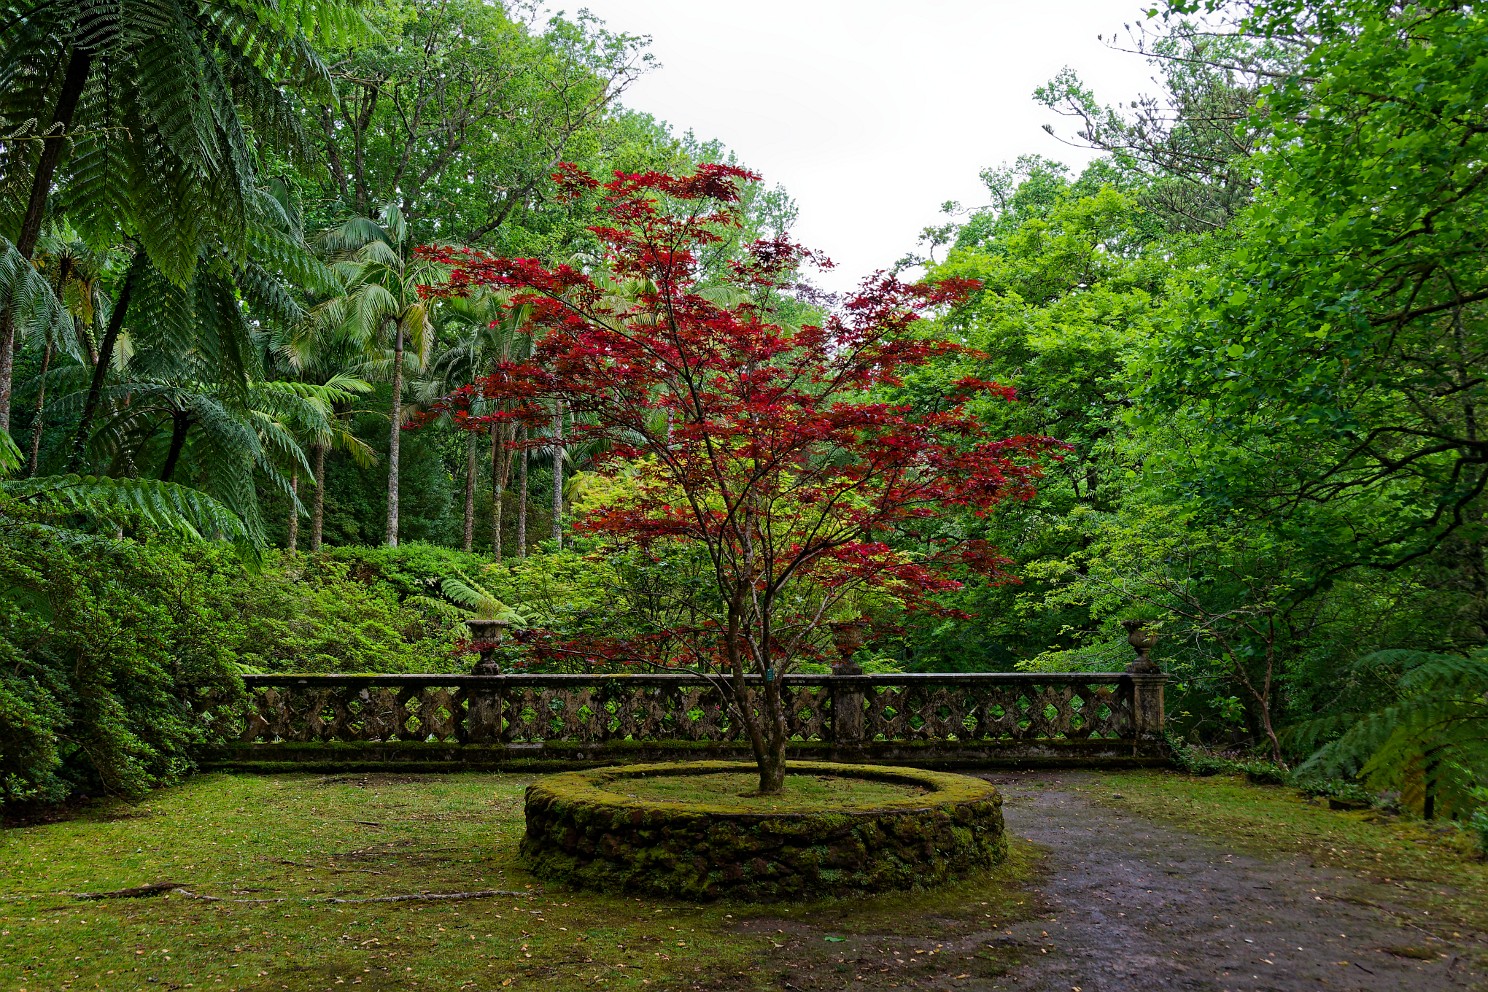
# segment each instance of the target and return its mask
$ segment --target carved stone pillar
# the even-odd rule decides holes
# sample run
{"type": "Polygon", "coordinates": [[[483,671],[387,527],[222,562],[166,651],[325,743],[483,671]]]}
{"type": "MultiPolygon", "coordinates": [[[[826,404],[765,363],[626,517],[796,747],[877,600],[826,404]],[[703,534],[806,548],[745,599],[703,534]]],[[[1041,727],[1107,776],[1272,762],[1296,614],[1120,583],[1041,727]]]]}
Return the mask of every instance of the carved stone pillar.
{"type": "Polygon", "coordinates": [[[862,668],[851,660],[866,638],[862,623],[855,621],[830,624],[831,636],[839,657],[832,665],[832,675],[849,679],[841,682],[834,681],[831,685],[832,738],[834,743],[852,745],[861,743],[864,736],[864,688],[855,677],[864,675],[862,668]]]}
{"type": "MultiPolygon", "coordinates": [[[[497,743],[501,738],[501,699],[499,689],[493,686],[477,684],[469,687],[466,693],[467,704],[464,719],[462,739],[471,743],[497,743]]],[[[500,675],[500,667],[496,657],[508,625],[505,621],[472,619],[465,621],[480,657],[473,670],[474,675],[500,675]]]]}
{"type": "Polygon", "coordinates": [[[864,742],[864,709],[867,686],[863,684],[866,680],[861,679],[862,672],[860,668],[854,673],[833,672],[844,677],[840,681],[834,680],[830,687],[832,722],[832,740],[835,745],[856,745],[864,742]]]}
{"type": "Polygon", "coordinates": [[[1127,639],[1138,655],[1125,669],[1131,688],[1134,754],[1160,754],[1163,746],[1165,713],[1164,688],[1167,677],[1151,657],[1151,652],[1158,642],[1158,634],[1147,627],[1142,621],[1130,620],[1122,622],[1128,634],[1127,639]]]}

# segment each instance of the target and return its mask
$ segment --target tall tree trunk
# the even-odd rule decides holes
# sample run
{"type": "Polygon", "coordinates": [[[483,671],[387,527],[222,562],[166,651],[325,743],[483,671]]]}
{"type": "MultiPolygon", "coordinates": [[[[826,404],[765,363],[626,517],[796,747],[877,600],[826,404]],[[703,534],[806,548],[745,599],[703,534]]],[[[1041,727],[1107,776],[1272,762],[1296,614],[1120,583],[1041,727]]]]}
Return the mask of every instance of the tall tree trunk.
{"type": "Polygon", "coordinates": [[[527,426],[522,426],[520,435],[521,445],[518,454],[519,497],[517,510],[516,533],[517,558],[525,558],[527,551],[527,514],[529,498],[528,485],[528,452],[526,445],[529,436],[527,426]]]}
{"type": "Polygon", "coordinates": [[[495,422],[489,425],[490,435],[490,462],[492,497],[491,524],[493,556],[499,561],[503,557],[502,524],[505,482],[501,468],[502,452],[501,437],[501,429],[495,422]]]}
{"type": "Polygon", "coordinates": [[[166,459],[160,474],[160,481],[170,482],[183,449],[190,423],[190,415],[184,411],[175,411],[172,415],[172,434],[166,459]]]}
{"type": "Polygon", "coordinates": [[[553,486],[551,535],[556,550],[561,549],[562,541],[563,482],[564,443],[563,403],[561,399],[556,402],[553,423],[554,450],[553,459],[553,486]]]}
{"type": "Polygon", "coordinates": [[[468,553],[473,549],[475,496],[478,467],[478,459],[474,436],[470,434],[467,438],[467,473],[465,489],[462,550],[468,553]]]}
{"type": "Polygon", "coordinates": [[[86,354],[88,362],[90,368],[97,364],[98,356],[97,348],[84,322],[78,318],[74,318],[74,329],[81,350],[86,354]]]}
{"type": "Polygon", "coordinates": [[[314,459],[313,463],[315,490],[313,499],[310,549],[312,553],[321,549],[324,513],[325,461],[328,445],[317,444],[313,446],[314,459]]]}
{"type": "Polygon", "coordinates": [[[399,485],[399,449],[401,426],[401,399],[404,341],[403,329],[400,321],[396,326],[393,369],[387,510],[387,526],[385,542],[387,546],[396,547],[398,543],[399,485]]]}
{"type": "Polygon", "coordinates": [[[146,263],[144,249],[138,249],[125,276],[99,348],[85,404],[74,436],[69,466],[74,472],[79,469],[92,421],[101,399],[101,394],[112,359],[112,355],[128,309],[134,287],[146,263]]]}
{"type": "Polygon", "coordinates": [[[292,499],[289,514],[286,548],[292,552],[297,551],[300,506],[298,502],[299,482],[298,468],[291,470],[290,489],[292,499]]]}
{"type": "MultiPolygon", "coordinates": [[[[20,255],[29,262],[38,239],[56,169],[67,141],[66,132],[71,126],[79,99],[85,87],[91,69],[92,53],[81,46],[73,46],[58,98],[33,178],[29,199],[15,245],[20,255]]],[[[7,309],[0,317],[0,431],[9,431],[16,338],[15,314],[7,309]]]]}
{"type": "Polygon", "coordinates": [[[27,477],[33,477],[38,473],[39,451],[43,430],[43,414],[46,384],[45,380],[54,349],[52,341],[48,339],[43,357],[43,361],[39,377],[27,471],[27,477]]]}

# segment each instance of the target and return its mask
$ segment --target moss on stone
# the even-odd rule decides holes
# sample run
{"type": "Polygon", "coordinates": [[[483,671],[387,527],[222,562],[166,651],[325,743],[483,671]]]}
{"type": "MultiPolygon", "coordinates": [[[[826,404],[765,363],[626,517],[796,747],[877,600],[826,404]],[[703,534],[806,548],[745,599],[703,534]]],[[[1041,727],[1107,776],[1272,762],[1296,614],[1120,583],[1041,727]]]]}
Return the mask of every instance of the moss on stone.
{"type": "Polygon", "coordinates": [[[550,776],[530,785],[526,797],[527,829],[521,852],[537,873],[585,888],[693,898],[762,901],[816,897],[826,894],[858,894],[935,885],[988,869],[1006,856],[1000,794],[985,781],[947,773],[879,766],[792,762],[792,773],[851,777],[908,786],[917,791],[900,799],[849,805],[832,811],[779,809],[766,812],[727,802],[660,802],[623,794],[615,789],[627,777],[740,773],[753,765],[731,762],[696,762],[612,767],[550,776]]]}

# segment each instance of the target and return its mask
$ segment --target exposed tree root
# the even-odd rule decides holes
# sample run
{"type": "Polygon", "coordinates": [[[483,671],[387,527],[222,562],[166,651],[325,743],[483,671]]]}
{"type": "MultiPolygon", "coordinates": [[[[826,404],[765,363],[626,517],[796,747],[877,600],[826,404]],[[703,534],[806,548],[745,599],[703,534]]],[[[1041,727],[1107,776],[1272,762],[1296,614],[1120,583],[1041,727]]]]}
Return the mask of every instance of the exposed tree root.
{"type": "Polygon", "coordinates": [[[211,902],[221,902],[243,904],[279,903],[291,901],[338,904],[381,903],[413,901],[438,901],[461,900],[498,897],[531,897],[534,892],[509,890],[484,890],[448,893],[420,893],[356,898],[326,897],[284,897],[261,899],[237,899],[197,893],[178,886],[169,891],[188,898],[211,902]]]}
{"type": "Polygon", "coordinates": [[[161,896],[179,888],[179,883],[171,882],[162,882],[110,891],[89,893],[68,893],[75,898],[81,900],[89,900],[143,898],[161,896]]]}

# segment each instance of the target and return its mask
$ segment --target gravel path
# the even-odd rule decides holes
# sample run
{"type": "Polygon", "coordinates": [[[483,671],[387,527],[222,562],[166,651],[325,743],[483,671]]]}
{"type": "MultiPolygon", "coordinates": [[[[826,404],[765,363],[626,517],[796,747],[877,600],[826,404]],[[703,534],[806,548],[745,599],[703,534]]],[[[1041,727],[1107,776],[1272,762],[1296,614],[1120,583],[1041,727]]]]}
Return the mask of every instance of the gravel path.
{"type": "Polygon", "coordinates": [[[988,776],[1004,791],[1007,830],[1047,850],[1046,875],[1037,887],[1041,912],[1022,923],[987,930],[962,916],[927,921],[911,935],[883,932],[852,934],[828,952],[822,928],[804,923],[782,930],[780,988],[805,992],[838,988],[974,989],[1007,992],[1292,992],[1326,990],[1357,992],[1427,992],[1488,988],[1488,935],[1465,933],[1445,940],[1412,923],[1412,912],[1391,902],[1393,887],[1352,873],[1317,867],[1307,858],[1246,856],[1180,829],[1121,811],[1119,799],[1086,774],[988,776]]]}

